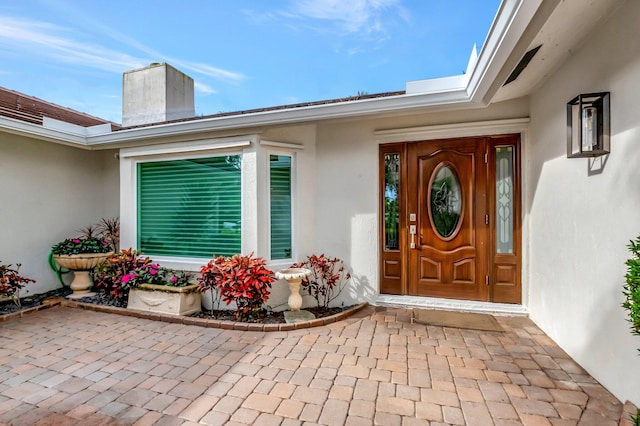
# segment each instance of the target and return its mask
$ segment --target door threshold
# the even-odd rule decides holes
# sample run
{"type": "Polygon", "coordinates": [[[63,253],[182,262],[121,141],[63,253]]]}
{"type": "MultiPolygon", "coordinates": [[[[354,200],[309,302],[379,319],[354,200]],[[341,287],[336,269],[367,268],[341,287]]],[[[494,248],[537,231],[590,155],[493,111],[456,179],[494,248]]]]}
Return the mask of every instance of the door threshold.
{"type": "Polygon", "coordinates": [[[405,296],[381,294],[376,296],[373,302],[375,305],[382,306],[406,308],[425,308],[445,310],[486,313],[498,315],[521,316],[528,316],[528,309],[524,306],[520,304],[511,304],[464,300],[413,296],[405,296]]]}

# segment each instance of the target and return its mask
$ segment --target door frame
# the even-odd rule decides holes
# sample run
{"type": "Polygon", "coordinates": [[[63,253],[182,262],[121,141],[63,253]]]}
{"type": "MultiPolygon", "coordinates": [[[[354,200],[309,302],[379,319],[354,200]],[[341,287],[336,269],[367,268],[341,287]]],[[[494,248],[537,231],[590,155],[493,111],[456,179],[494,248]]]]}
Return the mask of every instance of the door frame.
{"type": "MultiPolygon", "coordinates": [[[[407,274],[404,270],[408,264],[407,259],[401,259],[402,276],[398,278],[400,285],[400,292],[388,291],[383,284],[384,271],[383,267],[384,247],[383,234],[384,224],[382,202],[382,196],[378,193],[379,217],[379,291],[375,302],[394,304],[408,304],[427,307],[460,308],[479,310],[489,309],[495,311],[518,313],[526,312],[528,301],[528,255],[527,239],[528,233],[528,223],[525,219],[525,201],[528,197],[525,178],[527,174],[525,158],[527,145],[529,138],[528,129],[529,117],[511,119],[404,128],[376,130],[375,135],[379,148],[379,166],[384,152],[382,147],[399,147],[407,143],[439,139],[450,139],[466,137],[493,137],[506,134],[518,134],[520,139],[518,149],[519,153],[516,157],[516,172],[520,182],[520,194],[517,205],[519,210],[516,219],[519,223],[515,243],[519,252],[520,266],[518,273],[520,281],[520,304],[509,304],[451,299],[439,299],[409,295],[407,274]]],[[[400,229],[406,230],[400,234],[407,234],[406,217],[401,217],[400,229]]],[[[379,190],[384,183],[384,171],[380,171],[379,190]]],[[[400,235],[401,243],[406,244],[406,235],[400,235]]],[[[406,162],[406,145],[402,152],[406,162]]],[[[405,183],[407,177],[401,176],[405,183]]]]}

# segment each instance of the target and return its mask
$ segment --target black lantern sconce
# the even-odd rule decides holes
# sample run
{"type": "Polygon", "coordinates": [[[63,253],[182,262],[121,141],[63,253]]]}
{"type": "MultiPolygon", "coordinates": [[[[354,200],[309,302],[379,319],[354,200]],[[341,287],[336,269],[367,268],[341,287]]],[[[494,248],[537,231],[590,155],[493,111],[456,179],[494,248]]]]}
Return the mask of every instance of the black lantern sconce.
{"type": "Polygon", "coordinates": [[[596,157],[609,154],[610,150],[610,92],[580,94],[567,104],[567,158],[575,158],[596,157]]]}

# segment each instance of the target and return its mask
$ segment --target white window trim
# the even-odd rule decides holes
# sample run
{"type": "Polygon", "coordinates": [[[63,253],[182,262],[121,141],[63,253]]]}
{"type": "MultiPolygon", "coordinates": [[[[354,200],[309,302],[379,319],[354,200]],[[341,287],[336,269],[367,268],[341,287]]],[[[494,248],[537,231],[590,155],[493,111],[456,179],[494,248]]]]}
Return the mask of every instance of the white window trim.
{"type": "Polygon", "coordinates": [[[271,267],[282,266],[283,268],[291,265],[297,257],[296,219],[297,183],[296,173],[297,165],[296,152],[291,150],[281,149],[270,149],[266,151],[266,166],[267,180],[266,201],[267,231],[267,242],[266,250],[268,262],[271,267]],[[291,157],[291,246],[291,257],[286,259],[272,259],[271,252],[271,192],[269,187],[271,180],[270,155],[278,155],[291,157]]]}
{"type": "MultiPolygon", "coordinates": [[[[256,221],[258,211],[255,201],[251,200],[251,196],[255,193],[256,189],[247,188],[247,183],[256,182],[257,168],[255,162],[245,161],[246,157],[249,161],[257,141],[257,135],[229,138],[172,144],[154,145],[143,147],[120,149],[120,194],[121,248],[130,248],[138,249],[137,242],[137,164],[144,162],[204,158],[213,156],[242,155],[242,182],[241,215],[242,219],[241,236],[241,253],[255,252],[257,248],[255,243],[247,235],[256,230],[250,224],[256,221]],[[245,231],[245,223],[249,229],[245,231]]],[[[208,262],[211,258],[189,258],[165,256],[153,256],[153,260],[167,267],[195,271],[208,262]]]]}

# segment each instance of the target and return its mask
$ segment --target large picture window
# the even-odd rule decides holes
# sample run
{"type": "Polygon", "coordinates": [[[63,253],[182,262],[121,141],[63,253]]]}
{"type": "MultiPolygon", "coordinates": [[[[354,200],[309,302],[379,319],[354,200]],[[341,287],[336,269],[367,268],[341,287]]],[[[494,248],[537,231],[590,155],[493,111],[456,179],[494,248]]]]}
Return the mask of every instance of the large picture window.
{"type": "Polygon", "coordinates": [[[270,189],[270,223],[271,259],[288,259],[292,258],[291,205],[291,169],[292,157],[283,155],[269,155],[270,189]]]}
{"type": "Polygon", "coordinates": [[[161,255],[194,258],[209,258],[213,255],[222,255],[229,256],[241,252],[241,155],[236,155],[165,161],[142,162],[137,164],[137,247],[146,255],[161,255]]]}

